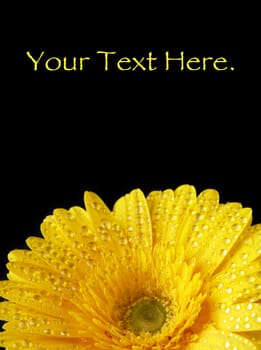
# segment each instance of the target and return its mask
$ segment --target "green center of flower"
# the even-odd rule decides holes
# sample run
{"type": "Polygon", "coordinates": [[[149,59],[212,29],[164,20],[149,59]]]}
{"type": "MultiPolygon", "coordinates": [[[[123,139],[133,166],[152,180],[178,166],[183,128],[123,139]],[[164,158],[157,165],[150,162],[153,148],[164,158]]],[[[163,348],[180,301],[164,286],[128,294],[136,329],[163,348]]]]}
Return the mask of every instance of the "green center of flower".
{"type": "Polygon", "coordinates": [[[156,300],[147,299],[143,299],[137,301],[132,307],[129,311],[128,319],[128,323],[130,328],[134,333],[147,332],[154,333],[160,330],[164,324],[166,320],[166,310],[160,302],[156,300]]]}

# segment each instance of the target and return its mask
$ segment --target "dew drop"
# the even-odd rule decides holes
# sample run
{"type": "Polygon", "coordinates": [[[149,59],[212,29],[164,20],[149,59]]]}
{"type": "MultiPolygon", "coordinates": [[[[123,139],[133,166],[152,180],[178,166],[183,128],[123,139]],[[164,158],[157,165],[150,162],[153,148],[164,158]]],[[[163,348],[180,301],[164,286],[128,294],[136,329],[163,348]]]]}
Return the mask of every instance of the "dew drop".
{"type": "Polygon", "coordinates": [[[63,330],[60,332],[61,336],[68,336],[68,332],[64,330],[63,330]]]}
{"type": "Polygon", "coordinates": [[[229,238],[225,238],[224,241],[225,244],[229,245],[231,243],[231,239],[229,238]]]}
{"type": "Polygon", "coordinates": [[[200,239],[200,237],[201,239],[203,235],[202,232],[200,232],[195,236],[200,239]]]}
{"type": "Polygon", "coordinates": [[[127,245],[128,241],[127,238],[123,237],[119,239],[120,246],[121,245],[127,245]]]}
{"type": "Polygon", "coordinates": [[[192,230],[193,232],[197,232],[199,228],[198,225],[193,225],[192,230]]]}
{"type": "Polygon", "coordinates": [[[109,239],[109,235],[107,233],[103,233],[101,236],[101,239],[104,241],[108,241],[109,239]]]}
{"type": "Polygon", "coordinates": [[[15,321],[16,320],[19,320],[20,318],[20,314],[19,313],[15,313],[13,317],[15,321]]]}
{"type": "Polygon", "coordinates": [[[190,242],[192,243],[191,244],[193,247],[197,247],[198,246],[198,242],[194,240],[190,242]]]}
{"type": "Polygon", "coordinates": [[[249,283],[251,283],[255,282],[255,277],[253,276],[249,276],[247,280],[248,280],[249,283]]]}
{"type": "Polygon", "coordinates": [[[205,216],[202,214],[201,213],[197,213],[195,216],[197,220],[203,220],[205,216]]]}
{"type": "Polygon", "coordinates": [[[233,280],[237,278],[235,277],[237,277],[235,273],[234,273],[232,274],[231,275],[231,279],[233,280]]]}
{"type": "Polygon", "coordinates": [[[94,251],[96,251],[97,247],[96,243],[92,241],[88,243],[89,248],[94,251]]]}
{"type": "Polygon", "coordinates": [[[249,255],[247,253],[243,253],[241,256],[243,260],[247,259],[249,255]]]}
{"type": "Polygon", "coordinates": [[[223,256],[226,256],[228,252],[227,249],[221,249],[220,253],[222,257],[223,256]]]}
{"type": "Polygon", "coordinates": [[[32,325],[32,327],[36,325],[36,321],[32,318],[33,319],[30,319],[29,324],[31,327],[32,325]]]}
{"type": "Polygon", "coordinates": [[[26,322],[22,321],[20,321],[19,326],[20,329],[25,329],[26,327],[26,322]]]}
{"type": "Polygon", "coordinates": [[[89,267],[94,266],[94,260],[90,258],[88,259],[86,259],[86,265],[89,267]]]}
{"type": "Polygon", "coordinates": [[[231,310],[228,306],[225,310],[225,313],[228,314],[229,314],[231,310]]]}
{"type": "Polygon", "coordinates": [[[232,227],[232,229],[236,231],[240,231],[242,227],[240,224],[234,224],[232,227]]]}

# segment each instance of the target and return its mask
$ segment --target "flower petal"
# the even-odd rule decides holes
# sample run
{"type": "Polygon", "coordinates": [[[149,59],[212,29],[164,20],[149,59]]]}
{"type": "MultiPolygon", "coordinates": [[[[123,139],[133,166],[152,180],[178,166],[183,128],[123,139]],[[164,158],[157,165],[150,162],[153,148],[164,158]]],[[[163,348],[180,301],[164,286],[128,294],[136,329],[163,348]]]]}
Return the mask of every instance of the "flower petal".
{"type": "Polygon", "coordinates": [[[249,332],[241,332],[240,335],[241,335],[253,342],[257,347],[257,349],[261,349],[261,332],[259,331],[253,331],[249,332]]]}
{"type": "Polygon", "coordinates": [[[215,308],[212,312],[212,318],[218,328],[227,330],[235,332],[254,331],[261,331],[261,304],[257,303],[242,303],[240,304],[234,304],[230,305],[222,304],[218,307],[215,308]]]}
{"type": "Polygon", "coordinates": [[[246,338],[234,333],[216,329],[214,327],[210,327],[205,330],[201,334],[198,341],[194,344],[190,344],[186,350],[226,350],[224,349],[233,350],[258,350],[257,346],[247,338],[246,338]]]}
{"type": "MultiPolygon", "coordinates": [[[[252,217],[250,208],[240,208],[236,205],[235,207],[229,203],[225,205],[221,205],[215,210],[207,212],[209,213],[200,212],[194,215],[194,218],[192,224],[193,233],[190,240],[190,245],[196,247],[194,254],[197,254],[197,263],[196,270],[200,271],[205,275],[211,276],[222,262],[233,247],[233,246],[249,224],[252,217]],[[198,226],[202,228],[199,231],[198,226]]],[[[190,251],[188,255],[192,255],[190,251]]]]}
{"type": "Polygon", "coordinates": [[[251,302],[259,301],[261,298],[261,278],[260,271],[252,273],[246,270],[241,270],[237,278],[232,280],[230,275],[223,275],[224,279],[216,285],[216,288],[210,288],[211,294],[211,299],[216,301],[217,303],[221,302],[228,304],[234,303],[251,302]]]}
{"type": "Polygon", "coordinates": [[[73,273],[81,275],[81,271],[82,261],[80,256],[81,250],[79,249],[78,253],[74,254],[71,247],[64,242],[59,243],[59,242],[55,240],[51,242],[41,238],[35,237],[29,237],[26,241],[27,245],[31,248],[34,253],[38,255],[49,267],[62,275],[62,276],[70,281],[73,273]]]}
{"type": "Polygon", "coordinates": [[[162,192],[160,191],[153,191],[148,195],[147,200],[150,211],[153,231],[153,242],[155,246],[160,245],[163,249],[170,248],[179,251],[179,247],[181,247],[185,240],[189,231],[188,222],[190,218],[190,213],[191,209],[195,203],[196,197],[196,192],[194,187],[189,185],[184,185],[179,187],[174,191],[169,189],[162,192]]]}
{"type": "Polygon", "coordinates": [[[242,234],[240,238],[233,247],[230,253],[216,272],[223,271],[229,271],[233,273],[242,269],[244,269],[249,265],[255,260],[261,256],[261,224],[256,224],[258,225],[249,226],[242,234]]]}
{"type": "Polygon", "coordinates": [[[152,233],[150,215],[147,203],[143,193],[137,189],[122,197],[115,203],[113,210],[115,221],[119,223],[120,226],[124,228],[125,232],[125,237],[128,241],[131,247],[135,249],[142,249],[147,248],[151,250],[152,246],[152,233]]]}
{"type": "Polygon", "coordinates": [[[55,350],[59,349],[64,350],[82,350],[86,349],[90,350],[94,350],[93,341],[87,338],[78,338],[69,337],[71,338],[63,337],[58,337],[38,335],[33,334],[29,333],[10,332],[0,333],[0,346],[4,347],[7,349],[32,349],[51,350],[55,350]]]}

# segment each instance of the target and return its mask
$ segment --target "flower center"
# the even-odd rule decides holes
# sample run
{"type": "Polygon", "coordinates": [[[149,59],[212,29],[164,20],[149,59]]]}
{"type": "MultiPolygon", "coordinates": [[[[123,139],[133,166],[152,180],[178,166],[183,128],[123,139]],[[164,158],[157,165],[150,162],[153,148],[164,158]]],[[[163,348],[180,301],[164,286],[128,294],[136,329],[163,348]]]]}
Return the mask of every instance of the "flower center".
{"type": "Polygon", "coordinates": [[[166,321],[166,311],[163,305],[159,301],[151,299],[145,298],[147,299],[143,299],[136,301],[129,310],[127,315],[128,323],[129,328],[135,333],[146,332],[154,333],[161,330],[162,327],[166,321]]]}

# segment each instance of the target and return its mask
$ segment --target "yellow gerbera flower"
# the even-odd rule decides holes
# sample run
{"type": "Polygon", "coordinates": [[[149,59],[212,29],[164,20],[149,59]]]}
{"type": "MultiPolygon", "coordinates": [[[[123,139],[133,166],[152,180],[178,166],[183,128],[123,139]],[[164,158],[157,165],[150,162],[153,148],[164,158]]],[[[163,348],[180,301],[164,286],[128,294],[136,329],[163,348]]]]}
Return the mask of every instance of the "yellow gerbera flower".
{"type": "Polygon", "coordinates": [[[0,304],[0,312],[4,325],[4,331],[0,335],[0,345],[9,349],[69,350],[84,349],[106,349],[159,350],[168,349],[205,350],[216,349],[245,350],[261,349],[261,224],[251,226],[252,213],[250,208],[244,208],[238,203],[220,204],[217,190],[207,189],[197,196],[194,186],[182,185],[175,190],[153,191],[146,198],[140,189],[136,189],[119,199],[111,212],[100,198],[92,192],[86,192],[84,197],[86,209],[74,206],[68,210],[57,209],[42,222],[41,230],[44,238],[32,237],[27,239],[28,250],[14,250],[9,253],[8,280],[0,282],[0,295],[5,299],[0,304]]]}

